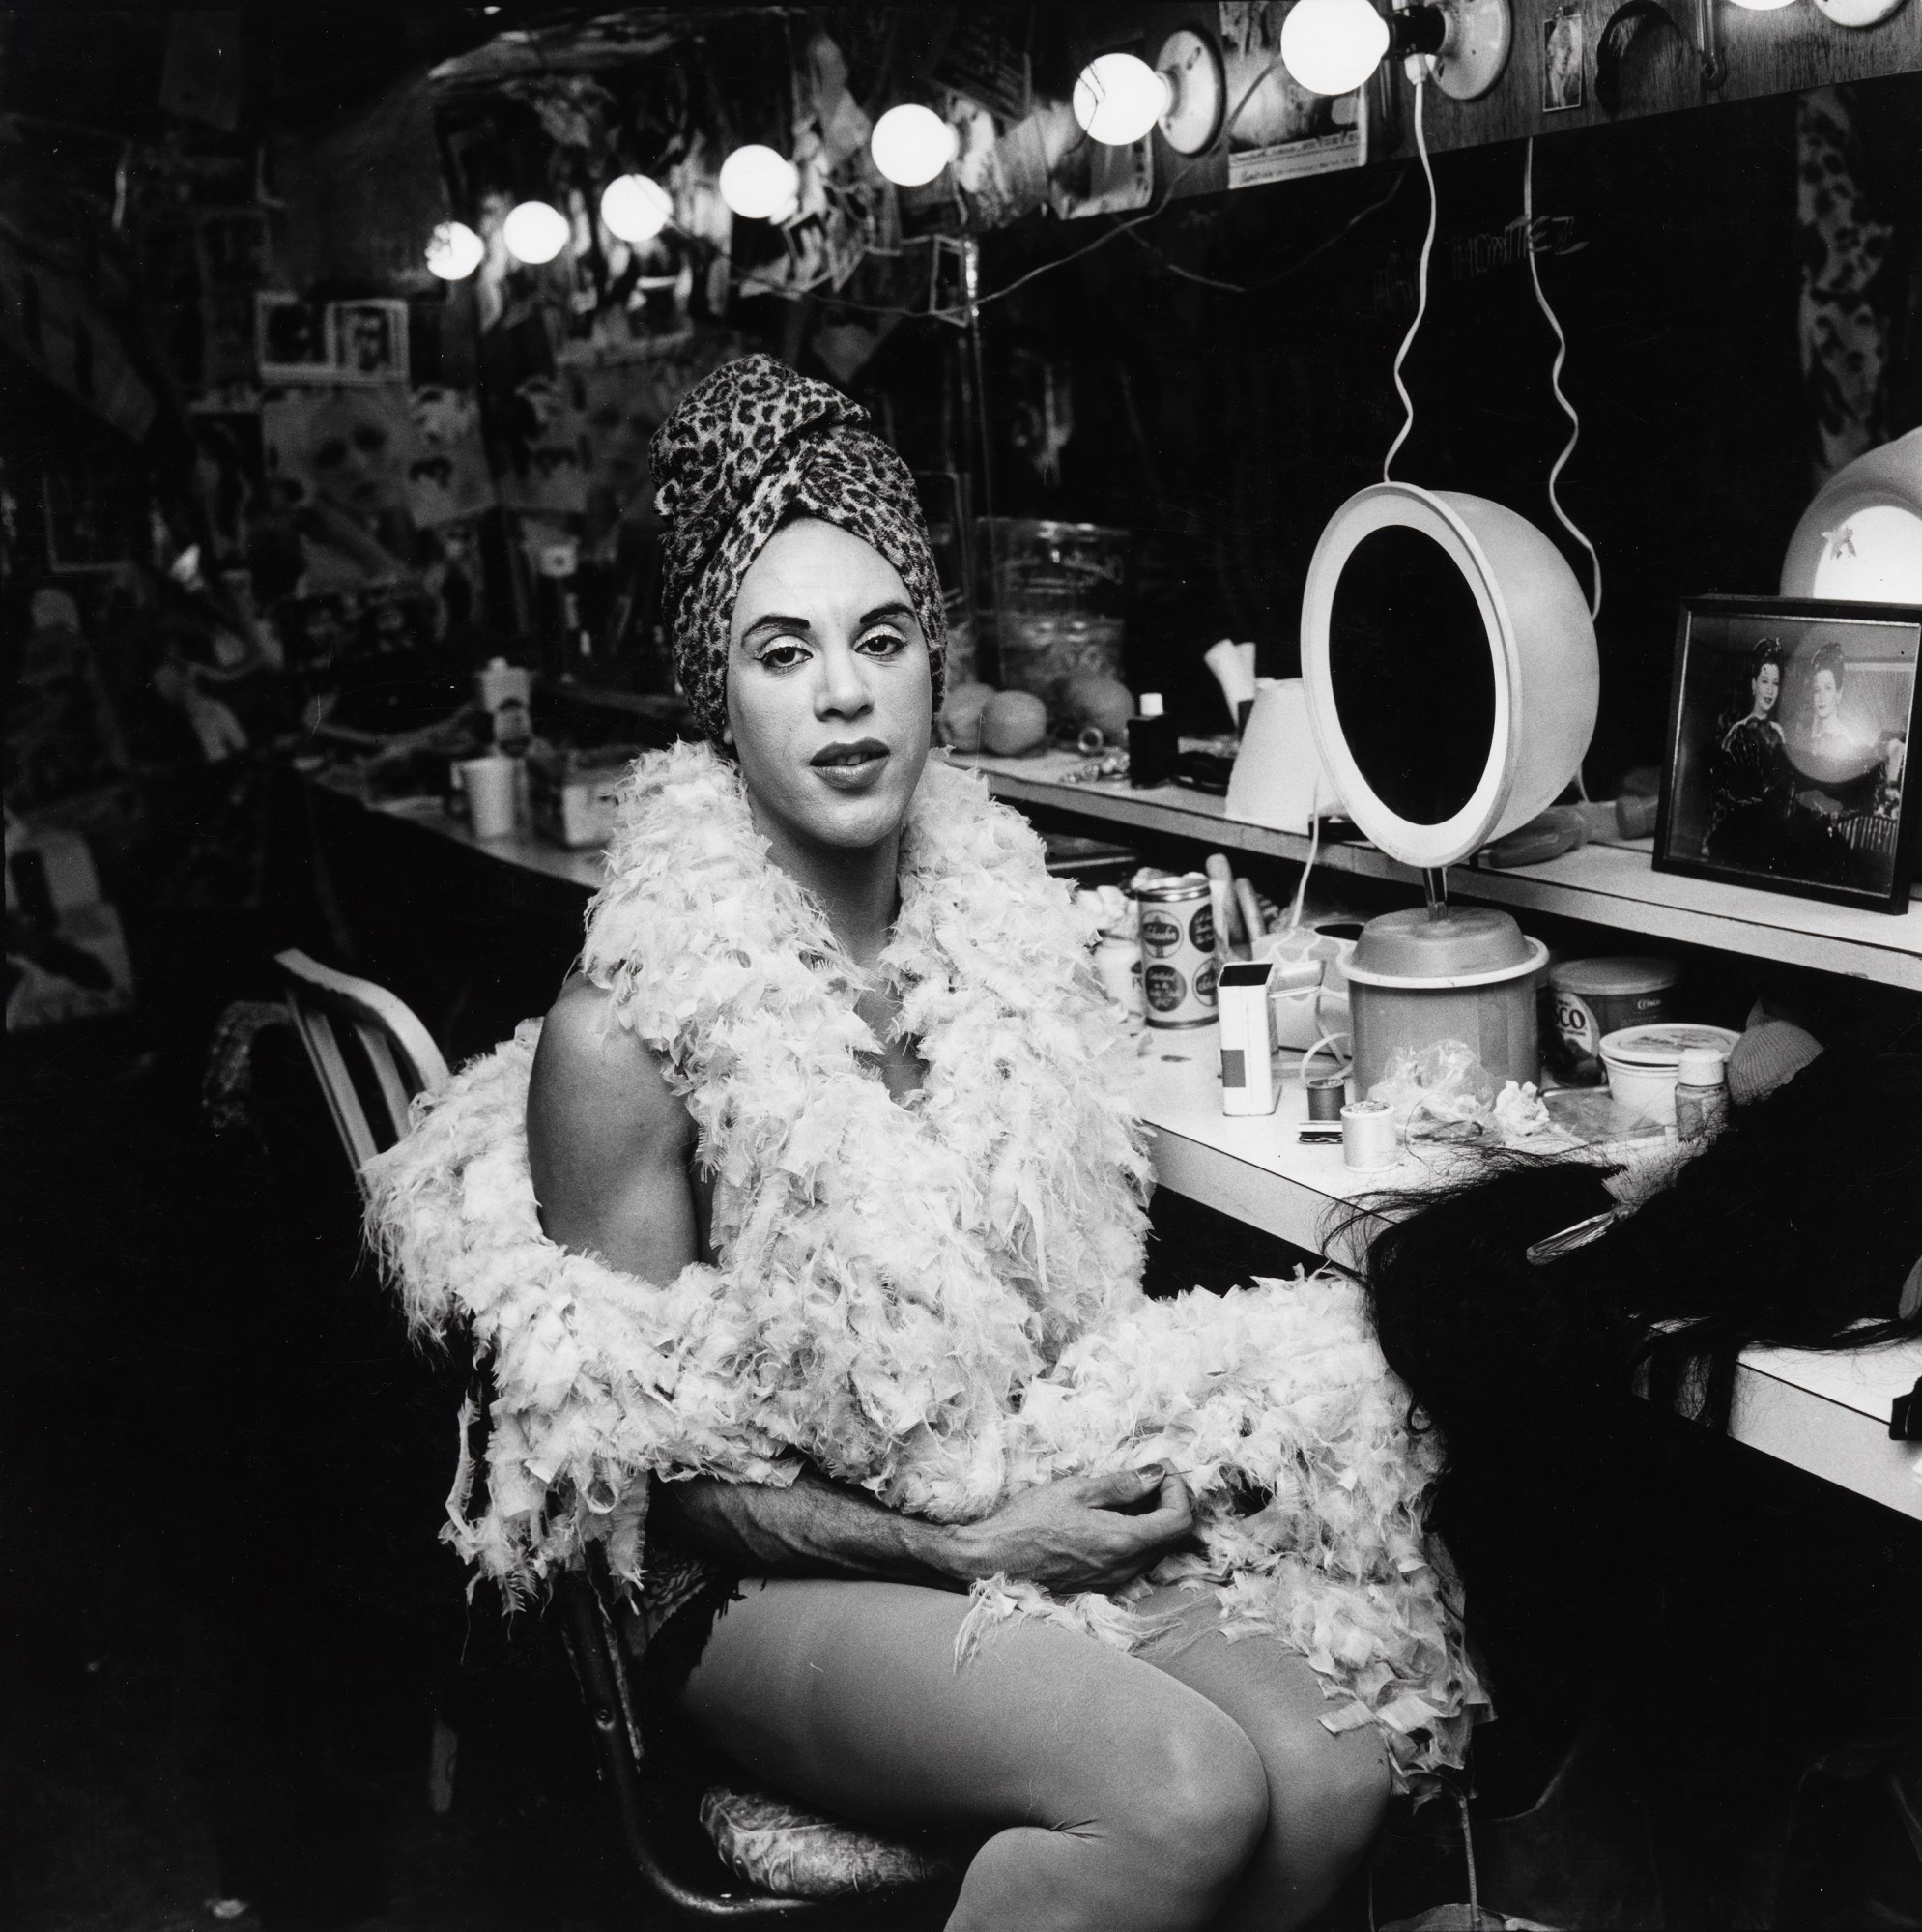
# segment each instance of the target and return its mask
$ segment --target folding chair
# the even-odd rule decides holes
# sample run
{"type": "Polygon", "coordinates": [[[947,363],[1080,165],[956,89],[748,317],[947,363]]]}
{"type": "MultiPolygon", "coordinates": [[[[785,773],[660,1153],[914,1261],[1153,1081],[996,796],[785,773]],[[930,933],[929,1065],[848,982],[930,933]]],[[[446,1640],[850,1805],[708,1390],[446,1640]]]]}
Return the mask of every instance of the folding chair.
{"type": "Polygon", "coordinates": [[[312,1066],[358,1183],[366,1163],[395,1143],[407,1131],[410,1104],[416,1093],[441,1091],[449,1078],[446,1062],[424,1025],[399,998],[377,984],[324,966],[297,948],[277,954],[293,1023],[312,1066]]]}

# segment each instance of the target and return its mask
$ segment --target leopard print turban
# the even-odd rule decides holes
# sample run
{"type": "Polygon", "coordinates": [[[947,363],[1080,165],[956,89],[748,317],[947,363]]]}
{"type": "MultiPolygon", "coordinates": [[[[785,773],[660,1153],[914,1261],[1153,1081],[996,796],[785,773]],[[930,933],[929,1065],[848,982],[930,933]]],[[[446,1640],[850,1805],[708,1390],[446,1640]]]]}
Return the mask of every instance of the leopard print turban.
{"type": "Polygon", "coordinates": [[[723,365],[685,396],[658,430],[649,448],[658,509],[665,523],[663,606],[680,681],[701,731],[718,742],[727,727],[726,679],[730,622],[741,582],[777,527],[798,516],[821,519],[863,538],[895,567],[909,594],[929,648],[935,707],[940,704],[946,636],[942,601],[924,517],[909,471],[897,453],[870,430],[867,412],[826,384],[801,376],[772,357],[757,354],[723,365]]]}

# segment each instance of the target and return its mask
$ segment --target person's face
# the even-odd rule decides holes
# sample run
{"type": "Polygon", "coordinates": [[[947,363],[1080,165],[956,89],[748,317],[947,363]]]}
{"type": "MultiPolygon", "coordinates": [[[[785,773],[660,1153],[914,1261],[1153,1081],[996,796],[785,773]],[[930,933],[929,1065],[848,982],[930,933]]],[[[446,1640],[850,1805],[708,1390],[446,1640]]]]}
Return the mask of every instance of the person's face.
{"type": "Polygon", "coordinates": [[[1813,683],[1812,704],[1816,717],[1825,722],[1834,716],[1839,703],[1839,690],[1835,675],[1831,669],[1824,667],[1816,673],[1813,683]]]}
{"type": "Polygon", "coordinates": [[[390,424],[377,408],[354,397],[343,397],[319,409],[312,422],[309,458],[320,494],[340,506],[361,517],[375,516],[398,504],[400,492],[399,464],[390,424]]]}
{"type": "Polygon", "coordinates": [[[870,850],[899,831],[928,757],[932,729],[932,676],[928,646],[905,588],[893,566],[866,542],[830,524],[807,519],[779,530],[743,579],[731,623],[727,684],[727,715],[757,825],[779,847],[784,837],[809,849],[870,850]]]}
{"type": "Polygon", "coordinates": [[[1759,668],[1752,680],[1752,687],[1755,714],[1765,719],[1772,711],[1778,700],[1781,680],[1780,668],[1772,662],[1765,662],[1759,668]]]}

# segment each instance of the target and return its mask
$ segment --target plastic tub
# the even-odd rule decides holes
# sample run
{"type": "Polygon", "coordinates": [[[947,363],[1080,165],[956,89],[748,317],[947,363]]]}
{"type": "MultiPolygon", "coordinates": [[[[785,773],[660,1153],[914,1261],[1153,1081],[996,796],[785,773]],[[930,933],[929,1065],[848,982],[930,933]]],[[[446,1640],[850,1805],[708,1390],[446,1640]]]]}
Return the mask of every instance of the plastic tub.
{"type": "Polygon", "coordinates": [[[1554,1015],[1557,1070],[1573,1084],[1601,1084],[1606,1077],[1598,1055],[1604,1036],[1633,1026],[1658,1024],[1676,1020],[1675,1001],[1682,968],[1674,961],[1647,955],[1563,960],[1550,966],[1549,978],[1554,1015]]]}
{"type": "Polygon", "coordinates": [[[1601,1042],[1601,1057],[1612,1095],[1621,1106],[1665,1126],[1673,1126],[1676,1118],[1675,1088],[1678,1081],[1682,1052],[1690,1048],[1708,1048],[1727,1056],[1741,1036],[1734,1030],[1710,1025],[1673,1022],[1626,1027],[1606,1035],[1601,1042]]]}

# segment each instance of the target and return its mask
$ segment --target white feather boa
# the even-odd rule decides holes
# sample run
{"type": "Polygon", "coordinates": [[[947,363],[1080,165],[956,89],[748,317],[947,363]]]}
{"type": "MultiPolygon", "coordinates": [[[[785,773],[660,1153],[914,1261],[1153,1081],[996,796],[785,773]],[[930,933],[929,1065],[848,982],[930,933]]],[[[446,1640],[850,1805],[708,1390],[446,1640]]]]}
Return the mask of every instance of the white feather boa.
{"type": "MultiPolygon", "coordinates": [[[[1005,1495],[1053,1477],[1162,1460],[1184,1472],[1198,1498],[1198,1551],[1162,1564],[1152,1580],[1212,1586],[1228,1634],[1273,1633],[1305,1654],[1339,1705],[1330,1726],[1378,1719],[1403,1774],[1459,1761],[1480,1692],[1422,1535],[1421,1505],[1437,1453],[1406,1428],[1407,1396],[1383,1366],[1352,1285],[1329,1277],[1151,1305],[1139,1294],[1145,1166],[1128,1090],[1133,1055],[1087,963],[1089,934],[1022,820],[991,803],[978,778],[931,761],[903,837],[900,917],[879,968],[902,992],[901,1026],[927,1066],[924,1087],[903,1106],[862,1057],[879,1045],[853,1008],[865,977],[839,950],[818,905],[770,861],[733,771],[706,747],[681,746],[636,764],[582,960],[689,1107],[713,1181],[712,1265],[696,1264],[659,1287],[559,1248],[542,1233],[526,1155],[525,1103],[538,1023],[460,1074],[398,1147],[370,1168],[369,1226],[416,1326],[465,1322],[496,1379],[484,1512],[468,1521],[464,1468],[450,1532],[463,1552],[515,1595],[602,1539],[618,1572],[639,1580],[647,1475],[786,1484],[805,1460],[905,1512],[951,1522],[986,1515],[1005,1495]]],[[[1060,1600],[999,1579],[980,1587],[963,1648],[1007,1614],[1044,1615],[1125,1647],[1155,1633],[1148,1621],[1106,1598],[1060,1600]]]]}

